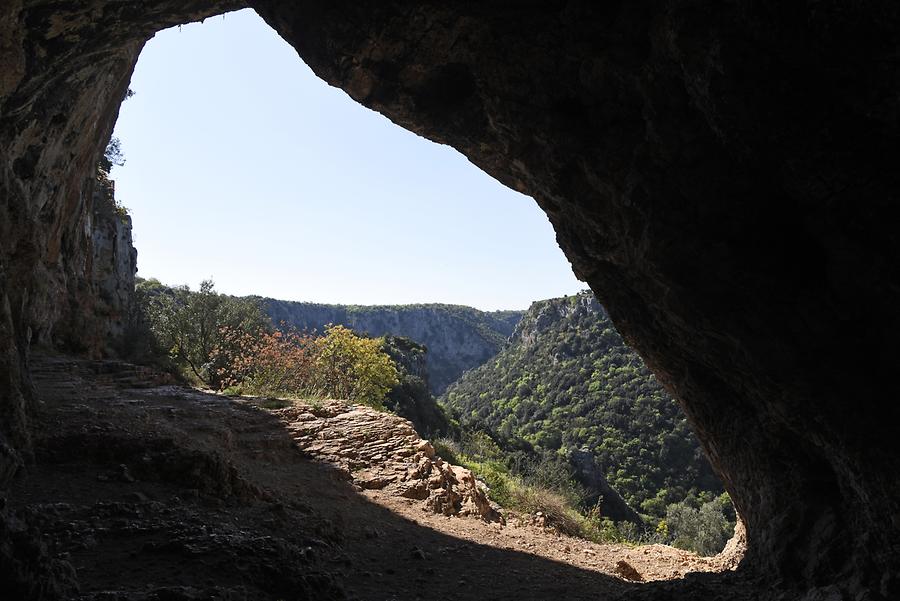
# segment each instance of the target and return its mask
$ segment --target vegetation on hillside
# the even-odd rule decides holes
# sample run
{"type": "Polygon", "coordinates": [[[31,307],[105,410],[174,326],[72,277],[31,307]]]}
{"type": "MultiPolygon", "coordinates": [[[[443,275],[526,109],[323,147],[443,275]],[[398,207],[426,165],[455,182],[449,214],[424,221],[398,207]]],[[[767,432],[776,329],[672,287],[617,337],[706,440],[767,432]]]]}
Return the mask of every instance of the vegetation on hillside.
{"type": "Polygon", "coordinates": [[[426,438],[432,438],[449,435],[453,430],[446,413],[431,393],[428,380],[429,376],[426,360],[428,351],[425,346],[405,337],[387,335],[382,338],[382,350],[393,360],[397,367],[399,384],[393,387],[384,399],[384,405],[395,413],[410,420],[420,435],[426,438]]]}
{"type": "Polygon", "coordinates": [[[470,468],[489,485],[491,498],[508,509],[533,514],[563,532],[594,540],[667,542],[708,555],[719,550],[732,531],[733,510],[709,468],[676,405],[653,379],[638,357],[625,346],[591,295],[535,303],[519,324],[508,346],[494,359],[467,374],[446,392],[443,410],[429,392],[426,347],[404,337],[361,337],[345,327],[329,325],[319,337],[284,326],[276,330],[256,299],[236,298],[216,293],[211,282],[204,282],[197,292],[184,287],[170,288],[152,280],[140,282],[136,292],[150,345],[197,383],[229,392],[277,397],[342,398],[391,410],[412,420],[420,431],[438,439],[436,446],[444,458],[470,468]],[[642,515],[638,517],[611,488],[600,490],[585,478],[583,457],[588,455],[603,475],[642,515]]]}
{"type": "MultiPolygon", "coordinates": [[[[724,543],[731,531],[733,514],[729,504],[712,504],[723,492],[677,404],[656,381],[637,354],[626,346],[590,292],[575,296],[534,303],[518,325],[509,345],[489,362],[467,373],[447,390],[441,401],[464,431],[483,430],[503,452],[482,475],[500,471],[516,477],[530,477],[521,464],[554,462],[578,484],[588,484],[574,465],[574,456],[589,454],[609,484],[643,515],[645,523],[681,546],[706,551],[724,543]],[[696,518],[688,509],[699,511],[706,506],[703,518],[727,524],[723,527],[709,527],[703,535],[716,541],[696,545],[696,518]]],[[[595,491],[586,489],[580,499],[569,496],[585,513],[593,510],[599,500],[602,514],[603,501],[595,491]]]]}

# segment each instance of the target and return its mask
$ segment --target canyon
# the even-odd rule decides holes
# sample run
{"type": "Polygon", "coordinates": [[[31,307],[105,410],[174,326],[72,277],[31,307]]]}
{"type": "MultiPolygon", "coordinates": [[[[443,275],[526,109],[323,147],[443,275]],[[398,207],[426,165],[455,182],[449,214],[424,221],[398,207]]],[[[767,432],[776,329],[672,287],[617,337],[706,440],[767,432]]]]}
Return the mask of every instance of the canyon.
{"type": "Polygon", "coordinates": [[[496,354],[511,334],[523,311],[514,310],[488,312],[465,306],[437,304],[368,306],[346,305],[330,305],[267,299],[261,299],[262,306],[274,323],[302,331],[323,331],[327,324],[340,324],[361,333],[377,337],[388,334],[405,337],[424,345],[427,349],[426,365],[431,393],[439,395],[464,372],[480,365],[496,354]]]}

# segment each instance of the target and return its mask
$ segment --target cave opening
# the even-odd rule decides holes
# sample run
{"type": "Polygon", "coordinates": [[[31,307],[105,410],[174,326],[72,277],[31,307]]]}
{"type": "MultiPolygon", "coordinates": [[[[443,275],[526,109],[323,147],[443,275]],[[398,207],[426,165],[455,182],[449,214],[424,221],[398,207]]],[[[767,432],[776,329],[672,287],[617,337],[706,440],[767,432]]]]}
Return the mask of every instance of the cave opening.
{"type": "MultiPolygon", "coordinates": [[[[399,0],[374,7],[344,0],[289,4],[257,0],[250,3],[321,78],[410,131],[456,148],[487,173],[512,188],[531,195],[547,215],[575,272],[597,293],[615,325],[678,399],[746,523],[748,550],[740,570],[764,596],[890,600],[898,596],[898,438],[893,372],[898,360],[898,242],[891,227],[900,177],[896,168],[898,149],[896,49],[900,18],[892,1],[798,6],[752,3],[558,3],[513,5],[442,5],[399,0]]],[[[29,348],[56,331],[90,342],[97,324],[82,319],[99,296],[88,283],[87,203],[96,161],[109,134],[142,45],[159,30],[244,7],[244,2],[104,2],[50,5],[21,0],[0,7],[0,140],[4,149],[0,179],[0,389],[3,409],[0,479],[5,488],[32,451],[31,422],[37,406],[29,348]]],[[[32,557],[15,574],[50,573],[40,559],[13,547],[15,557],[32,557]]],[[[1,536],[16,525],[0,510],[1,536]]]]}
{"type": "MultiPolygon", "coordinates": [[[[173,285],[198,282],[211,273],[221,293],[303,301],[328,300],[346,305],[403,305],[427,300],[494,310],[517,310],[550,297],[577,296],[582,288],[553,240],[552,228],[533,200],[502,186],[453,151],[399,128],[315,77],[283,40],[250,9],[158,32],[142,50],[112,135],[123,155],[110,170],[119,207],[131,214],[139,256],[139,275],[173,285]],[[485,293],[481,300],[447,295],[467,292],[466,284],[485,293]],[[405,302],[386,295],[391,288],[407,288],[405,302]],[[296,284],[280,293],[272,278],[296,284]]],[[[558,453],[576,481],[580,509],[586,513],[595,505],[605,518],[617,520],[628,539],[674,542],[709,555],[720,551],[733,532],[734,512],[724,492],[675,405],[640,360],[612,331],[603,309],[592,301],[577,319],[556,327],[552,334],[566,338],[540,351],[547,356],[496,374],[474,376],[456,387],[451,397],[467,429],[491,433],[509,449],[525,445],[537,456],[558,453]],[[493,378],[533,381],[512,394],[505,390],[480,390],[476,381],[493,378]],[[472,419],[470,399],[495,395],[491,418],[472,419]],[[569,356],[590,379],[568,367],[560,377],[548,367],[557,356],[569,356]],[[546,428],[539,425],[575,405],[579,417],[562,419],[546,428]],[[585,427],[591,420],[607,422],[596,432],[585,427]],[[656,411],[664,416],[657,424],[648,416],[656,411]],[[632,422],[625,428],[610,425],[619,421],[632,422]]],[[[317,328],[325,326],[304,319],[290,304],[275,301],[286,324],[317,328]]],[[[455,382],[431,355],[433,392],[438,395],[455,382]]],[[[510,459],[518,476],[537,460],[526,455],[510,459]]],[[[464,365],[478,369],[487,354],[464,365]]]]}
{"type": "Polygon", "coordinates": [[[212,275],[220,292],[309,302],[373,305],[440,303],[473,306],[483,310],[525,309],[533,300],[576,294],[583,289],[556,243],[551,225],[532,199],[502,186],[448,146],[436,144],[397,126],[316,77],[289,46],[251,8],[156,33],[142,51],[129,87],[133,94],[123,103],[113,134],[124,155],[124,165],[111,167],[118,201],[131,215],[140,256],[138,275],[171,284],[196,284],[212,275]]]}

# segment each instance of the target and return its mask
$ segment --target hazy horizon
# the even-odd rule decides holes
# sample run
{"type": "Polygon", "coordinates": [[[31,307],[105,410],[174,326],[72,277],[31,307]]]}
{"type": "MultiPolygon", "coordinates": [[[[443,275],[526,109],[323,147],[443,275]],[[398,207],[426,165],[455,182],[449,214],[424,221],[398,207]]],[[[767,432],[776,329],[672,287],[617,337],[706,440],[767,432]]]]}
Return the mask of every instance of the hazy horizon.
{"type": "Polygon", "coordinates": [[[552,227],[533,199],[506,188],[448,146],[436,144],[403,129],[317,78],[289,46],[250,9],[157,33],[141,54],[130,86],[137,94],[123,104],[114,135],[120,139],[127,164],[112,170],[117,197],[132,213],[140,276],[196,289],[202,279],[213,279],[219,292],[240,296],[253,295],[303,302],[364,305],[453,304],[492,310],[527,308],[532,301],[574,294],[583,288],[557,245],[552,227]]]}

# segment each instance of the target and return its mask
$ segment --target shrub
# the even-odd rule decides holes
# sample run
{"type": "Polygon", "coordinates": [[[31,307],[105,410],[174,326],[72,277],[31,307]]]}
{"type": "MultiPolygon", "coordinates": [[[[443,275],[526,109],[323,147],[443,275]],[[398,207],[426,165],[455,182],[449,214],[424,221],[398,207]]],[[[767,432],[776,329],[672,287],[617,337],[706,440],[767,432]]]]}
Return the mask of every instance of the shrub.
{"type": "Polygon", "coordinates": [[[573,507],[581,507],[588,495],[583,486],[575,480],[573,468],[568,462],[557,456],[544,455],[537,459],[531,459],[525,462],[520,468],[523,479],[530,484],[536,487],[553,491],[566,499],[567,503],[573,507]]]}
{"type": "Polygon", "coordinates": [[[237,387],[248,394],[263,395],[289,394],[298,395],[312,392],[314,379],[315,345],[313,338],[292,331],[286,332],[282,331],[250,333],[237,329],[226,327],[221,332],[221,344],[214,349],[212,356],[214,362],[221,365],[220,372],[223,387],[237,387]]]}
{"type": "Polygon", "coordinates": [[[452,464],[459,465],[460,463],[459,457],[461,454],[460,446],[457,442],[449,438],[441,437],[432,441],[433,448],[435,449],[436,454],[444,460],[452,464]]]}
{"type": "Polygon", "coordinates": [[[220,386],[258,395],[288,395],[293,397],[316,398],[328,397],[353,401],[380,408],[387,392],[399,383],[396,365],[381,349],[380,340],[359,337],[343,326],[329,326],[324,336],[318,338],[293,331],[248,331],[244,329],[225,326],[219,331],[219,342],[210,355],[211,363],[216,366],[220,386]]]}
{"type": "Polygon", "coordinates": [[[256,336],[270,327],[270,321],[255,301],[216,294],[212,280],[202,281],[199,292],[192,292],[187,286],[157,289],[155,293],[140,296],[147,321],[159,347],[165,349],[174,361],[202,384],[217,389],[221,388],[227,375],[226,354],[220,350],[230,343],[223,337],[228,333],[238,331],[256,336]]]}
{"type": "Polygon", "coordinates": [[[338,325],[328,325],[325,336],[315,339],[315,353],[314,366],[315,388],[324,395],[334,398],[350,400],[376,407],[383,408],[382,402],[389,389],[399,384],[398,373],[396,366],[389,356],[381,350],[382,342],[378,339],[364,338],[356,335],[346,327],[338,325]]]}
{"type": "Polygon", "coordinates": [[[668,532],[671,537],[673,546],[692,551],[702,555],[713,555],[720,552],[732,534],[733,524],[729,522],[720,499],[715,499],[702,504],[698,509],[683,502],[668,505],[665,521],[668,532]]]}
{"type": "Polygon", "coordinates": [[[534,514],[540,512],[545,516],[547,524],[553,526],[562,533],[572,536],[580,536],[586,538],[593,538],[588,530],[589,526],[584,518],[570,503],[566,497],[554,491],[538,486],[517,483],[510,492],[513,506],[521,511],[534,514]]]}

